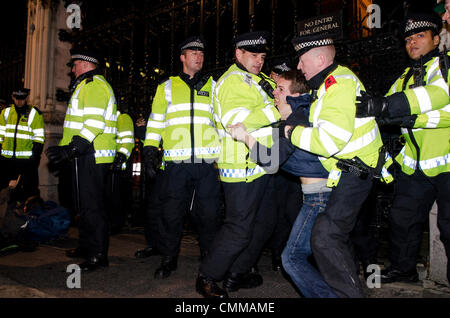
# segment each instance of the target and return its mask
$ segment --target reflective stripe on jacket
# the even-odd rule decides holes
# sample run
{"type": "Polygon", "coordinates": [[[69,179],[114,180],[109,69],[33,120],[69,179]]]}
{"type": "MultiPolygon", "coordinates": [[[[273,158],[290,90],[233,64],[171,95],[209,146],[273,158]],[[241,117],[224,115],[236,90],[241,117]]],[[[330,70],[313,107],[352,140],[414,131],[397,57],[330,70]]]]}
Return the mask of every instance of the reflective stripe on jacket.
{"type": "Polygon", "coordinates": [[[164,161],[177,161],[190,160],[193,155],[198,158],[214,160],[218,157],[220,151],[219,144],[219,139],[213,118],[212,98],[215,82],[211,76],[200,90],[189,87],[179,76],[171,77],[166,81],[158,86],[155,95],[152,106],[152,111],[148,120],[144,146],[150,146],[159,147],[161,140],[164,151],[164,161]]]}

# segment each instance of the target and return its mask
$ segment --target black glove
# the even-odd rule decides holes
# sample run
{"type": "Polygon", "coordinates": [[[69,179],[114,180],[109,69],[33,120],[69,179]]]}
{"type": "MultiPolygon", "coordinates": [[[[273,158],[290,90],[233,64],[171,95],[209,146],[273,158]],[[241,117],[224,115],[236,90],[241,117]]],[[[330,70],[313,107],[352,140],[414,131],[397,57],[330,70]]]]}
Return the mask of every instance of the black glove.
{"type": "Polygon", "coordinates": [[[43,144],[34,142],[33,144],[32,151],[32,155],[30,158],[33,162],[34,164],[39,165],[43,148],[43,144]]]}
{"type": "Polygon", "coordinates": [[[110,171],[111,170],[114,172],[118,172],[122,171],[123,162],[124,164],[127,160],[126,156],[123,153],[117,152],[113,162],[110,167],[110,171]]]}
{"type": "Polygon", "coordinates": [[[414,128],[414,125],[417,118],[417,115],[410,115],[408,116],[399,117],[391,118],[387,118],[379,117],[381,118],[376,118],[378,125],[383,126],[399,126],[405,128],[414,128]]]}
{"type": "Polygon", "coordinates": [[[144,160],[144,164],[147,176],[150,178],[154,177],[156,174],[157,170],[161,164],[162,160],[162,153],[157,147],[151,146],[145,146],[143,149],[144,160]]]}
{"type": "Polygon", "coordinates": [[[74,157],[75,157],[76,149],[69,144],[70,145],[62,146],[52,146],[47,148],[46,153],[50,163],[56,165],[62,162],[70,159],[74,157]]]}
{"type": "Polygon", "coordinates": [[[95,152],[93,146],[90,142],[83,138],[79,136],[74,136],[70,144],[65,146],[54,146],[50,147],[46,150],[46,154],[51,164],[58,164],[66,160],[70,160],[81,155],[95,152]]]}
{"type": "Polygon", "coordinates": [[[369,117],[385,117],[389,116],[388,107],[388,101],[386,97],[381,97],[373,96],[364,91],[361,91],[361,96],[357,96],[356,111],[356,117],[360,118],[369,117]]]}

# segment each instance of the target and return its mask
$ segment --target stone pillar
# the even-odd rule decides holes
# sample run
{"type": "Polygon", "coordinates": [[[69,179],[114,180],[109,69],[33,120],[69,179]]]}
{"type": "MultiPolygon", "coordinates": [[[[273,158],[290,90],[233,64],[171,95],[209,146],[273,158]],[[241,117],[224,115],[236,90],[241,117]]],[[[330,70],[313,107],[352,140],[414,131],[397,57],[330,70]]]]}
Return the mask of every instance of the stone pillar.
{"type": "Polygon", "coordinates": [[[440,234],[439,230],[437,226],[437,205],[435,202],[430,213],[429,221],[430,227],[430,271],[429,276],[430,280],[434,281],[438,283],[450,286],[449,281],[448,283],[446,273],[447,269],[447,258],[445,250],[443,244],[440,239],[440,234]]]}
{"type": "MultiPolygon", "coordinates": [[[[38,107],[43,113],[45,124],[45,138],[44,151],[50,145],[56,145],[62,137],[62,127],[67,106],[65,102],[58,102],[55,97],[57,88],[67,90],[70,80],[68,74],[69,70],[66,65],[70,57],[70,43],[59,41],[58,30],[66,28],[66,10],[62,0],[45,1],[41,0],[28,0],[27,40],[25,66],[25,87],[30,88],[30,103],[38,107]]],[[[48,171],[48,158],[43,153],[39,168],[40,189],[43,200],[50,200],[58,202],[57,184],[59,179],[48,171]]]]}

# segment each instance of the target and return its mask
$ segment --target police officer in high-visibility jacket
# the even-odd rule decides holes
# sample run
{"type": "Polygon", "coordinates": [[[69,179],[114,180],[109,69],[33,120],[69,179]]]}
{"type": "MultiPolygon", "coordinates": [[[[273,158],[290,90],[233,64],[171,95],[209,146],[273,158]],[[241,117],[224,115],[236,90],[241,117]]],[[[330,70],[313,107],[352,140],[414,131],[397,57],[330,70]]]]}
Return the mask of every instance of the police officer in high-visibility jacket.
{"type": "Polygon", "coordinates": [[[117,125],[116,148],[116,152],[114,160],[110,167],[111,175],[110,184],[108,184],[109,198],[107,201],[107,205],[109,218],[109,230],[110,234],[118,234],[125,223],[126,214],[130,205],[132,187],[129,176],[125,173],[127,161],[135,145],[134,134],[134,124],[132,119],[128,114],[117,111],[117,125]]]}
{"type": "Polygon", "coordinates": [[[163,177],[163,188],[159,194],[164,203],[162,218],[161,239],[158,248],[162,255],[161,266],[154,272],[154,277],[160,279],[168,277],[177,267],[177,260],[183,228],[183,221],[185,213],[189,210],[194,194],[195,200],[194,218],[198,218],[199,241],[201,256],[206,255],[220,223],[220,184],[218,178],[218,171],[214,162],[219,156],[219,138],[214,124],[212,98],[215,82],[212,77],[201,73],[204,60],[205,43],[201,37],[195,36],[187,39],[180,44],[179,51],[183,69],[178,76],[172,76],[157,87],[152,106],[152,111],[149,117],[144,145],[144,159],[147,171],[157,172],[159,162],[159,153],[158,146],[162,143],[165,166],[163,177]]]}
{"type": "MultiPolygon", "coordinates": [[[[448,62],[443,61],[444,55],[439,53],[438,48],[440,40],[439,35],[442,26],[440,17],[433,13],[410,13],[405,19],[402,30],[405,41],[405,47],[410,59],[410,64],[394,83],[385,97],[364,96],[358,109],[358,116],[377,116],[379,121],[401,126],[402,135],[406,141],[403,148],[395,159],[402,169],[397,179],[396,195],[390,213],[390,256],[391,266],[382,272],[381,283],[400,281],[417,281],[416,261],[421,247],[423,227],[427,222],[432,205],[436,200],[438,207],[438,227],[440,231],[440,238],[444,245],[448,259],[450,252],[450,135],[449,115],[450,111],[448,62]]],[[[450,281],[450,262],[447,264],[447,277],[450,281]]]]}
{"type": "Polygon", "coordinates": [[[42,114],[38,108],[27,104],[30,89],[20,88],[12,92],[13,104],[3,110],[0,115],[0,142],[1,158],[0,177],[1,183],[0,188],[6,187],[11,179],[17,179],[18,175],[22,175],[21,179],[23,183],[23,191],[17,199],[25,201],[28,197],[39,194],[38,184],[39,186],[38,170],[45,136],[44,131],[44,123],[42,114]]]}
{"type": "Polygon", "coordinates": [[[334,62],[335,50],[332,39],[325,34],[295,37],[292,42],[299,58],[298,68],[303,72],[312,91],[313,99],[308,120],[313,123],[310,127],[307,121],[297,127],[285,126],[286,135],[296,147],[318,155],[325,168],[330,172],[327,185],[333,188],[325,211],[318,215],[311,234],[311,247],[321,274],[339,297],[363,297],[364,293],[358,275],[349,240],[349,233],[353,230],[362,205],[368,196],[373,184],[373,176],[380,174],[385,157],[380,155],[382,142],[379,130],[374,118],[362,119],[355,119],[355,105],[356,99],[364,89],[363,84],[351,70],[334,62]]]}
{"type": "Polygon", "coordinates": [[[275,107],[272,93],[275,83],[261,72],[268,49],[268,33],[256,31],[239,35],[234,40],[236,61],[218,80],[214,94],[214,113],[221,140],[221,154],[218,164],[225,197],[226,218],[221,229],[215,238],[210,252],[201,264],[196,285],[197,291],[205,297],[223,298],[228,297],[227,292],[245,288],[254,288],[262,284],[263,279],[261,275],[250,271],[260,254],[262,247],[272,233],[276,218],[273,177],[254,161],[249,158],[249,150],[245,143],[234,140],[228,132],[229,126],[241,121],[250,133],[266,146],[270,148],[273,142],[271,125],[280,119],[280,115],[275,107]],[[215,282],[223,280],[223,290],[215,282]]]}
{"type": "Polygon", "coordinates": [[[51,163],[57,164],[67,160],[73,160],[74,182],[74,201],[79,199],[79,246],[75,249],[67,251],[66,256],[85,259],[86,261],[80,264],[80,268],[87,271],[108,266],[108,257],[109,237],[107,225],[107,216],[105,208],[105,199],[108,171],[115,158],[116,150],[117,118],[117,107],[113,90],[110,85],[100,73],[99,67],[100,61],[97,53],[87,50],[80,50],[72,49],[71,54],[72,71],[76,79],[71,88],[72,93],[64,121],[63,137],[58,146],[49,147],[46,152],[51,163]]]}

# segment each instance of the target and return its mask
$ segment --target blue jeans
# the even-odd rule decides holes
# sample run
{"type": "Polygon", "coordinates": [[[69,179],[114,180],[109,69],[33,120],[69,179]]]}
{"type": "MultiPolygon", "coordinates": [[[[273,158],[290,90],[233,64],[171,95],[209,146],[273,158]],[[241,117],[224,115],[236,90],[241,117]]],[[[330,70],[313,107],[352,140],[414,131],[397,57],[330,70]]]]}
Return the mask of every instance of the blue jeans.
{"type": "Polygon", "coordinates": [[[285,270],[289,274],[293,281],[305,297],[310,298],[337,298],[337,296],[332,288],[327,284],[318,270],[309,263],[308,258],[312,253],[310,242],[312,228],[318,214],[324,211],[331,192],[319,192],[321,193],[305,194],[302,207],[293,226],[287,243],[282,255],[282,263],[285,270]]]}

